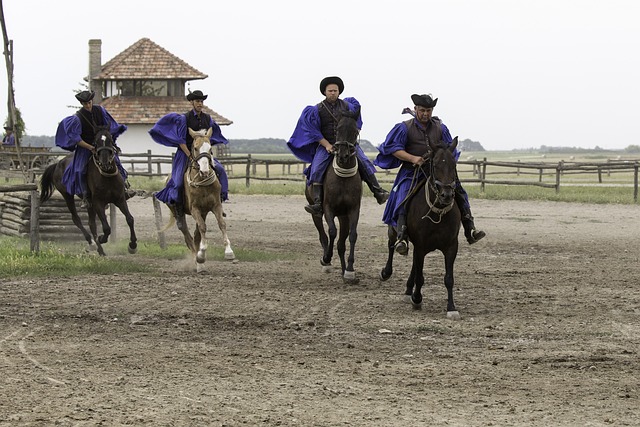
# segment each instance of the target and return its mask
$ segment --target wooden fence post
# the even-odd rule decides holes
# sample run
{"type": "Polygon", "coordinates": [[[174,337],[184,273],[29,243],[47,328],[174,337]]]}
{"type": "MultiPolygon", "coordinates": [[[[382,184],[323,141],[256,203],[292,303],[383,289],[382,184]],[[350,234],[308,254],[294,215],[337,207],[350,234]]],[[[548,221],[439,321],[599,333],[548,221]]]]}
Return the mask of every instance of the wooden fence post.
{"type": "Polygon", "coordinates": [[[246,187],[248,188],[250,187],[250,183],[251,165],[251,154],[248,154],[247,158],[246,171],[246,187]]]}
{"type": "Polygon", "coordinates": [[[637,160],[634,164],[634,202],[637,202],[638,198],[638,176],[639,168],[637,160]]]}
{"type": "Polygon", "coordinates": [[[555,186],[556,194],[559,193],[560,185],[560,176],[562,169],[563,165],[563,161],[560,161],[558,164],[557,168],[556,166],[556,184],[555,186]]]}
{"type": "Polygon", "coordinates": [[[30,204],[31,202],[30,211],[30,251],[32,252],[39,253],[40,248],[40,244],[39,219],[40,219],[39,210],[40,205],[38,192],[35,189],[30,192],[30,204]]]}
{"type": "Polygon", "coordinates": [[[118,238],[117,233],[117,225],[116,206],[110,202],[109,206],[110,212],[109,218],[110,216],[111,235],[111,239],[116,242],[118,238]]]}
{"type": "Polygon", "coordinates": [[[481,181],[481,192],[485,193],[485,186],[486,170],[487,164],[486,166],[487,159],[488,158],[484,157],[482,165],[482,172],[479,177],[481,181]]]}
{"type": "Polygon", "coordinates": [[[152,151],[151,150],[147,150],[147,168],[149,175],[150,180],[151,178],[151,176],[153,172],[152,155],[152,151]]]}
{"type": "Polygon", "coordinates": [[[166,243],[165,234],[162,230],[162,215],[161,210],[160,203],[155,196],[152,197],[153,203],[155,223],[158,234],[158,239],[159,245],[162,249],[166,249],[167,247],[166,243]]]}

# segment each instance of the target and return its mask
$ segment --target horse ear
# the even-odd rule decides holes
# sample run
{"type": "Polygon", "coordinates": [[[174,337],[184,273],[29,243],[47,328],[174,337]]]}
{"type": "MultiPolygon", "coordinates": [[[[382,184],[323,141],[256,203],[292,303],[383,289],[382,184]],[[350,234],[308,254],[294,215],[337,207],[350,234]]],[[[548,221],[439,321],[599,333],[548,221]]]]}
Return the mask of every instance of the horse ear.
{"type": "Polygon", "coordinates": [[[208,138],[210,138],[212,134],[213,129],[210,127],[207,131],[205,135],[208,138]]]}
{"type": "Polygon", "coordinates": [[[191,137],[194,138],[197,134],[198,133],[194,131],[190,128],[188,128],[188,131],[191,137]]]}
{"type": "Polygon", "coordinates": [[[449,147],[450,151],[452,151],[453,152],[457,146],[458,142],[458,136],[456,136],[453,140],[449,147]]]}

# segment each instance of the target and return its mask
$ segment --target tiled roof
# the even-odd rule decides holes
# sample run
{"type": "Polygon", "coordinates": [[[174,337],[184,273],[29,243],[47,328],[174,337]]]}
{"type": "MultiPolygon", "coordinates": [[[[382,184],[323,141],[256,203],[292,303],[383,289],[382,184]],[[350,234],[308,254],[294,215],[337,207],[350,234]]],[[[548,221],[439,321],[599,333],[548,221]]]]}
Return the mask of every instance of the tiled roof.
{"type": "Polygon", "coordinates": [[[91,78],[100,80],[139,79],[151,80],[156,79],[177,79],[186,80],[205,79],[207,75],[199,71],[147,38],[142,38],[109,61],[102,66],[102,72],[98,75],[91,78]]]}
{"type": "MultiPolygon", "coordinates": [[[[132,124],[154,124],[163,116],[171,112],[185,113],[192,109],[191,103],[183,97],[155,97],[151,96],[143,97],[133,97],[115,96],[103,100],[101,104],[113,117],[117,122],[129,125],[132,124]]],[[[204,111],[212,117],[218,125],[231,125],[233,122],[205,106],[204,111]]]]}

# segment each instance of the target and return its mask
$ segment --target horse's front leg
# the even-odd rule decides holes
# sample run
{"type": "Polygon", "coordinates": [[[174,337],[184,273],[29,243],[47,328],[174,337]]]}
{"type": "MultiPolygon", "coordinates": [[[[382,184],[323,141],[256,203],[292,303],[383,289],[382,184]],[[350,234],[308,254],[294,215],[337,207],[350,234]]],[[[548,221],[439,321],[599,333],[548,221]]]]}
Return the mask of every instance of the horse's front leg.
{"type": "Polygon", "coordinates": [[[393,272],[393,258],[395,250],[395,245],[397,234],[393,226],[389,225],[388,228],[388,256],[387,261],[385,265],[381,271],[379,276],[382,281],[388,280],[391,276],[393,272]]]}
{"type": "MultiPolygon", "coordinates": [[[[348,230],[348,234],[350,245],[350,249],[346,268],[343,272],[344,281],[350,284],[357,284],[359,281],[356,277],[354,266],[355,258],[355,248],[358,235],[357,230],[359,215],[359,211],[352,213],[344,224],[344,228],[348,230]]],[[[342,221],[341,224],[341,241],[345,242],[347,235],[343,240],[342,235],[342,221]]],[[[342,255],[340,259],[344,259],[344,255],[342,255]]]]}
{"type": "Polygon", "coordinates": [[[128,251],[131,255],[137,252],[137,239],[134,228],[134,218],[130,212],[128,206],[124,197],[123,197],[116,205],[125,217],[128,226],[130,231],[130,241],[128,247],[128,251]]]}
{"type": "MultiPolygon", "coordinates": [[[[411,275],[414,279],[413,291],[411,295],[411,301],[413,308],[418,310],[422,308],[422,301],[423,299],[421,291],[424,284],[424,275],[423,271],[424,265],[424,261],[426,254],[414,247],[412,267],[411,275]]],[[[409,289],[409,283],[407,283],[407,292],[409,289]]]]}
{"type": "MultiPolygon", "coordinates": [[[[102,233],[97,239],[99,243],[103,244],[108,242],[108,239],[111,233],[111,228],[108,222],[107,217],[105,212],[106,206],[102,203],[95,203],[91,206],[93,210],[100,220],[102,227],[102,233]]],[[[96,230],[95,215],[92,222],[90,219],[90,226],[93,226],[92,231],[96,236],[96,230]]]]}
{"type": "Polygon", "coordinates": [[[231,247],[226,228],[226,221],[224,217],[223,212],[222,202],[220,200],[220,203],[216,203],[212,211],[216,219],[219,228],[222,234],[223,241],[224,247],[224,254],[225,260],[235,260],[235,255],[231,247]]]}
{"type": "Polygon", "coordinates": [[[95,206],[93,206],[87,209],[88,215],[89,227],[91,231],[93,238],[97,248],[98,253],[102,256],[105,256],[105,253],[102,247],[101,242],[97,235],[96,215],[95,206]]]}
{"type": "Polygon", "coordinates": [[[194,209],[191,214],[195,221],[196,225],[193,236],[194,242],[194,246],[196,250],[196,264],[203,264],[206,259],[206,251],[208,247],[206,237],[207,228],[206,223],[206,216],[203,216],[200,210],[194,209]]]}
{"type": "Polygon", "coordinates": [[[322,260],[322,265],[326,265],[330,264],[333,256],[333,249],[336,237],[337,237],[337,229],[335,221],[335,216],[330,211],[325,214],[325,220],[327,224],[328,228],[329,241],[327,246],[324,251],[324,254],[322,260]]]}
{"type": "Polygon", "coordinates": [[[454,281],[454,264],[457,254],[457,243],[454,248],[450,248],[444,253],[445,263],[445,270],[444,283],[447,290],[448,301],[447,304],[447,317],[453,319],[459,319],[460,315],[455,306],[453,293],[454,281]]]}

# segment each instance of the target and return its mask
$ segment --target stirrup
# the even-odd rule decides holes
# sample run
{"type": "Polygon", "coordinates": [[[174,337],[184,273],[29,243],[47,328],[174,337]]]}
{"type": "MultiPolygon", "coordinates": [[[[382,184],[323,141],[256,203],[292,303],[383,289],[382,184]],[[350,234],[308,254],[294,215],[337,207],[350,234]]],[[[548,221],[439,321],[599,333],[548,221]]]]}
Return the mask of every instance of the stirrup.
{"type": "Polygon", "coordinates": [[[137,192],[134,190],[128,189],[126,190],[125,191],[125,200],[127,200],[137,195],[137,192]]]}
{"type": "Polygon", "coordinates": [[[469,244],[473,244],[477,242],[486,236],[485,232],[480,230],[472,229],[468,237],[467,235],[467,240],[469,244]]]}
{"type": "Polygon", "coordinates": [[[394,246],[394,250],[399,254],[404,256],[408,255],[409,248],[408,246],[408,242],[405,240],[398,240],[395,244],[394,246]]]}

